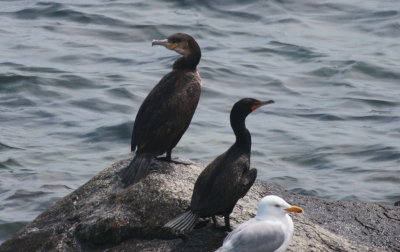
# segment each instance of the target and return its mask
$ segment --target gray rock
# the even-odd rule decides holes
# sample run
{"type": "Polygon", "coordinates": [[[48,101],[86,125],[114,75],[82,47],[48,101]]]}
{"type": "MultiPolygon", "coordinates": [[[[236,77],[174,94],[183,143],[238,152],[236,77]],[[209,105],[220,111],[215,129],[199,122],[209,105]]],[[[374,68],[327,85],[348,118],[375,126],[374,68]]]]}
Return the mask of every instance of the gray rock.
{"type": "MultiPolygon", "coordinates": [[[[213,251],[221,245],[226,233],[214,229],[211,223],[205,220],[200,223],[201,227],[187,234],[176,234],[161,228],[167,221],[184,211],[189,205],[194,182],[204,166],[193,163],[189,165],[173,165],[157,161],[152,163],[152,172],[143,180],[131,187],[123,189],[118,175],[130,160],[123,160],[114,164],[97,175],[88,182],[56,203],[15,235],[0,246],[0,252],[51,251],[105,251],[109,252],[132,251],[192,251],[213,251]]],[[[400,207],[368,203],[326,200],[292,193],[274,184],[257,181],[247,195],[239,201],[231,216],[234,226],[254,216],[259,199],[268,194],[279,195],[290,203],[303,207],[305,215],[292,215],[295,223],[295,231],[293,239],[287,251],[400,251],[400,207]]]]}

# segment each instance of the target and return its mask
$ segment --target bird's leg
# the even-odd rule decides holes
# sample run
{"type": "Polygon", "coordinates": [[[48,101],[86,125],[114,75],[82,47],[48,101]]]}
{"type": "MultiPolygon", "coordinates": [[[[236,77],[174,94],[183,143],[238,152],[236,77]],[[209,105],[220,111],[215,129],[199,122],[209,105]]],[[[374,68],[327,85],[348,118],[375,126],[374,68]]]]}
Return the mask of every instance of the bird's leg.
{"type": "Polygon", "coordinates": [[[231,227],[230,226],[230,222],[229,215],[224,215],[225,226],[218,226],[218,223],[216,217],[214,216],[216,215],[212,216],[212,219],[214,223],[214,228],[218,229],[216,230],[225,231],[230,231],[228,232],[232,231],[231,227]]]}
{"type": "Polygon", "coordinates": [[[166,160],[170,162],[172,160],[171,156],[172,156],[171,152],[172,154],[172,150],[168,150],[170,151],[167,151],[166,156],[166,160]]]}
{"type": "Polygon", "coordinates": [[[172,150],[171,150],[167,151],[167,152],[165,157],[156,157],[156,159],[160,161],[171,162],[171,154],[172,150]]]}
{"type": "Polygon", "coordinates": [[[191,163],[175,160],[172,160],[171,154],[172,152],[172,150],[171,150],[167,151],[167,152],[165,157],[157,157],[156,159],[160,161],[170,162],[173,163],[177,164],[190,165],[191,163]]]}
{"type": "Polygon", "coordinates": [[[231,227],[230,226],[230,220],[229,215],[225,215],[224,218],[225,223],[225,227],[224,227],[226,231],[232,231],[231,227]]]}
{"type": "Polygon", "coordinates": [[[216,218],[215,214],[214,216],[213,214],[212,218],[214,225],[215,228],[217,228],[217,223],[218,225],[216,218]]]}

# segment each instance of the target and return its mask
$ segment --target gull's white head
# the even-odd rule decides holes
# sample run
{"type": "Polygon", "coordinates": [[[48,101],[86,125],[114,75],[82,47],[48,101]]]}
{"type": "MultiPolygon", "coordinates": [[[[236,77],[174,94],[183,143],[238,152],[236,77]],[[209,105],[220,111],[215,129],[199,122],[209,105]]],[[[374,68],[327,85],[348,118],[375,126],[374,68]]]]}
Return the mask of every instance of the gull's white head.
{"type": "Polygon", "coordinates": [[[292,206],[286,202],[286,201],[279,197],[274,195],[269,195],[267,196],[262,198],[259,203],[257,214],[255,218],[258,219],[265,219],[271,217],[275,217],[284,216],[289,212],[301,213],[303,212],[302,208],[301,208],[297,206],[292,206]]]}

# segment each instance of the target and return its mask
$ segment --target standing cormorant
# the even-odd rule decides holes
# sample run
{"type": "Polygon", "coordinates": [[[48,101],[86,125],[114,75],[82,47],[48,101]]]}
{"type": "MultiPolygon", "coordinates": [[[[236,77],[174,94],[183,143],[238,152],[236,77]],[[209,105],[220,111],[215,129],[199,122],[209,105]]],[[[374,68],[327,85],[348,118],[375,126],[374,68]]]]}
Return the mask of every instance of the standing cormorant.
{"type": "Polygon", "coordinates": [[[236,136],[236,141],[227,151],[219,156],[202,171],[195,184],[189,209],[181,215],[170,221],[164,226],[180,232],[191,230],[195,225],[199,217],[212,217],[216,225],[215,215],[220,215],[224,216],[225,224],[225,229],[230,230],[229,216],[238,200],[244,196],[253,184],[257,175],[257,169],[250,169],[251,136],[245,125],[245,119],[251,112],[264,105],[273,103],[273,100],[263,102],[250,98],[245,98],[235,103],[231,111],[230,118],[231,126],[236,136]]]}
{"type": "Polygon", "coordinates": [[[188,127],[191,121],[199,100],[201,91],[201,79],[197,70],[197,66],[201,57],[201,51],[199,46],[195,40],[189,35],[182,33],[176,33],[163,40],[154,40],[151,45],[160,45],[183,55],[174,62],[172,71],[164,76],[148,95],[145,99],[138,112],[134,123],[131,144],[131,151],[136,151],[136,155],[122,175],[122,182],[127,186],[136,183],[147,174],[149,165],[154,157],[166,153],[165,161],[171,161],[171,151],[177,144],[188,127]]]}

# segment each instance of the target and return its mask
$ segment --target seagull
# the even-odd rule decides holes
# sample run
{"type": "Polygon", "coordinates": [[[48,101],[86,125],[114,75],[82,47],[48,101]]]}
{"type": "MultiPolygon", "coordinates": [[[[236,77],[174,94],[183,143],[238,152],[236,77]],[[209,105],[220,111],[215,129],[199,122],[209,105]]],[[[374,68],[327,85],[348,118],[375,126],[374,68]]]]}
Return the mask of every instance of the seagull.
{"type": "Polygon", "coordinates": [[[221,248],[220,248],[215,252],[281,252],[285,251],[292,238],[294,228],[292,219],[287,212],[302,213],[303,211],[301,207],[289,205],[286,201],[279,197],[274,195],[268,195],[260,200],[257,213],[255,217],[241,224],[226,237],[221,248]]]}

